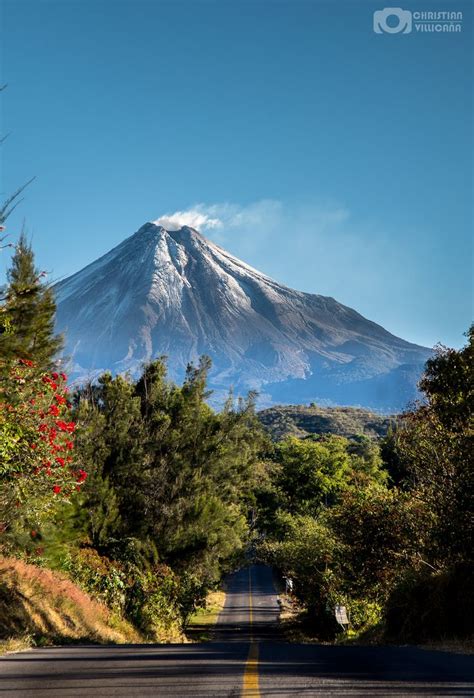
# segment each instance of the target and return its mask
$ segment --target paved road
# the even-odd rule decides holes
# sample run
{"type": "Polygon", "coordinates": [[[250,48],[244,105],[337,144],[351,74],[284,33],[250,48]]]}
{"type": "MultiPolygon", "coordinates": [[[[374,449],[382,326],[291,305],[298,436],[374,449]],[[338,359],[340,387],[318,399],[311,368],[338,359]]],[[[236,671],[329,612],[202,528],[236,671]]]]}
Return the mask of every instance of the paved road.
{"type": "Polygon", "coordinates": [[[225,608],[219,619],[214,642],[202,644],[161,645],[81,646],[37,650],[9,655],[0,660],[0,698],[7,696],[37,698],[72,696],[161,696],[173,698],[198,697],[265,697],[366,696],[474,696],[474,659],[466,656],[426,651],[408,647],[345,647],[287,644],[279,640],[277,623],[278,609],[270,570],[261,566],[253,566],[234,575],[230,580],[225,608]]]}

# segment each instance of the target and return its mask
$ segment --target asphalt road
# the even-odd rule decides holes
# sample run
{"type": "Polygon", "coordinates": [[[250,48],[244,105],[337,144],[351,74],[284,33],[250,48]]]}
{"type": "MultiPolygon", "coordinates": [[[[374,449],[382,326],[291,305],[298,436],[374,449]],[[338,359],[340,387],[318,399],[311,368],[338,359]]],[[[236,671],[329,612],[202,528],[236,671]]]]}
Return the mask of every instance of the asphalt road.
{"type": "Polygon", "coordinates": [[[372,647],[286,644],[278,636],[278,608],[270,570],[262,566],[253,566],[235,574],[229,581],[226,605],[219,618],[214,641],[201,644],[155,645],[83,646],[41,649],[8,655],[0,660],[0,696],[37,698],[71,696],[102,696],[229,697],[342,696],[474,696],[474,658],[462,655],[427,651],[411,647],[372,647]]]}

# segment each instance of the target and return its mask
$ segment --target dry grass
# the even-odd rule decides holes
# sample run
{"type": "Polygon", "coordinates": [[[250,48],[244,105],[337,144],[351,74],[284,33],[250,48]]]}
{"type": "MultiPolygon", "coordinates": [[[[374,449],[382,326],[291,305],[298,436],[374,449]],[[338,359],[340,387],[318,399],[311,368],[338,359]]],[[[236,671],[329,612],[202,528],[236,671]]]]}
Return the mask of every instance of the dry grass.
{"type": "Polygon", "coordinates": [[[28,649],[34,645],[33,640],[31,636],[27,635],[26,636],[15,638],[8,638],[4,640],[0,640],[0,655],[8,654],[9,653],[22,651],[28,649]]]}
{"type": "Polygon", "coordinates": [[[22,649],[30,644],[43,644],[85,641],[103,643],[139,642],[141,638],[135,629],[128,623],[113,616],[105,606],[92,599],[66,577],[56,572],[35,566],[13,558],[0,558],[0,643],[0,649],[7,651],[18,642],[22,649]]]}
{"type": "Polygon", "coordinates": [[[188,638],[192,641],[202,642],[210,640],[213,629],[217,621],[218,617],[224,606],[226,595],[223,590],[209,592],[206,598],[206,606],[197,609],[190,619],[187,630],[188,638]]]}

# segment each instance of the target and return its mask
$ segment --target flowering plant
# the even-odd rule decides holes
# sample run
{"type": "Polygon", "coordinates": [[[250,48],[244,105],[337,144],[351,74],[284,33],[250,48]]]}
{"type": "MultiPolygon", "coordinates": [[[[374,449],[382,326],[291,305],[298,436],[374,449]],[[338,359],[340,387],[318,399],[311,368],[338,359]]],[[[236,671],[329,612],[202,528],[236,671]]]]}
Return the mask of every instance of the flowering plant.
{"type": "Polygon", "coordinates": [[[71,418],[71,406],[68,399],[67,376],[63,373],[44,374],[38,371],[33,362],[27,359],[19,359],[14,362],[0,384],[0,526],[7,527],[18,509],[23,507],[36,514],[48,512],[57,498],[68,498],[86,479],[87,473],[76,465],[74,458],[74,433],[77,426],[71,418]]]}

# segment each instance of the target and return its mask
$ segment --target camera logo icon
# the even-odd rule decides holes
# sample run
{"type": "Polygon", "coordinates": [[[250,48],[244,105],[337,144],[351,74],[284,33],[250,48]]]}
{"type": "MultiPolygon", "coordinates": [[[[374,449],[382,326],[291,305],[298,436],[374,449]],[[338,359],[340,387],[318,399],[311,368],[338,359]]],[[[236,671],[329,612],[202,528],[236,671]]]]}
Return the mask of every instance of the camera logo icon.
{"type": "Polygon", "coordinates": [[[395,6],[390,8],[385,8],[382,10],[375,11],[373,15],[373,28],[375,33],[387,33],[391,34],[402,33],[406,34],[412,31],[412,12],[395,6]]]}

